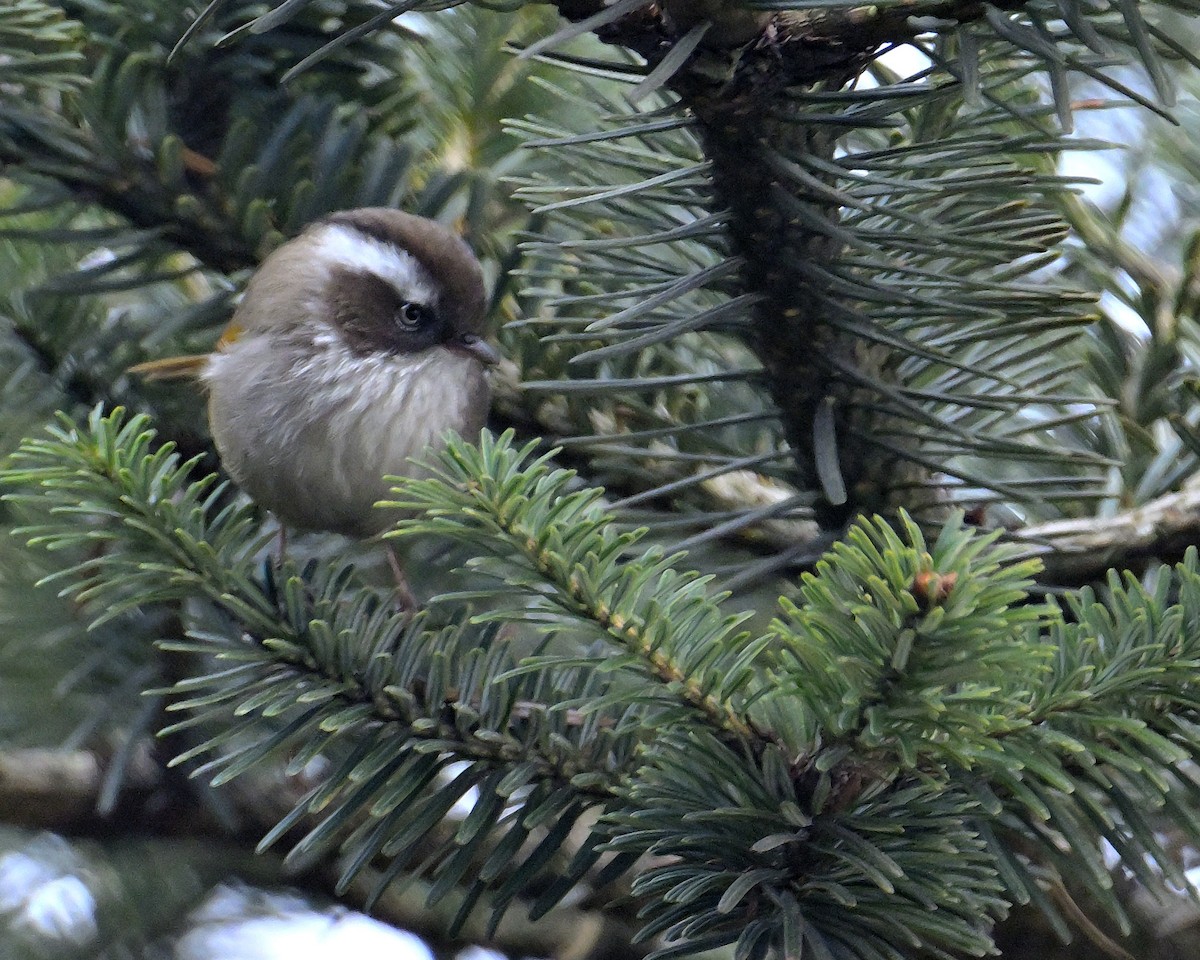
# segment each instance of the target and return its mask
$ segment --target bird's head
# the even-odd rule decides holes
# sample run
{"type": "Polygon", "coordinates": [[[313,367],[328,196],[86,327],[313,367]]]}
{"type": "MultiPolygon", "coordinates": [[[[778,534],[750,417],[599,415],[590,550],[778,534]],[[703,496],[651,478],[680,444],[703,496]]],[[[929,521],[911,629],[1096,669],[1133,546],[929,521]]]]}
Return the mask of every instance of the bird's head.
{"type": "Polygon", "coordinates": [[[481,266],[465,242],[440,223],[387,208],[364,208],[335,214],[319,221],[270,256],[251,281],[237,319],[248,330],[256,326],[296,332],[317,331],[336,336],[353,354],[409,356],[440,348],[467,355],[488,366],[499,361],[499,354],[482,338],[486,299],[481,266]]]}

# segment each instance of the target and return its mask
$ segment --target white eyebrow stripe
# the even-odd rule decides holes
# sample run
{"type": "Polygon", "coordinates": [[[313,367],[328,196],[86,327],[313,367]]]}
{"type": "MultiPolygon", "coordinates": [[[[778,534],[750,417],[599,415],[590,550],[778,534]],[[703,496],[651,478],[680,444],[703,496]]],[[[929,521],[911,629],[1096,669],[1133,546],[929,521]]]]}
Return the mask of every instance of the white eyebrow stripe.
{"type": "Polygon", "coordinates": [[[436,286],[420,262],[409,253],[391,244],[377,240],[349,227],[339,224],[325,225],[318,235],[316,244],[322,258],[326,263],[353,271],[372,274],[390,284],[404,300],[432,305],[436,298],[436,286]]]}

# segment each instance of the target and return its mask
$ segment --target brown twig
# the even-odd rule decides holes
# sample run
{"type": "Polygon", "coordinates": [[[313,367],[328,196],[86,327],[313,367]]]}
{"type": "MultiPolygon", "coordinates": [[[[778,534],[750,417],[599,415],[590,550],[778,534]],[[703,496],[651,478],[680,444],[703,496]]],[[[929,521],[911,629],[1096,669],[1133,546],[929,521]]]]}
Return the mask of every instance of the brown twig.
{"type": "MultiPolygon", "coordinates": [[[[278,856],[248,859],[259,838],[278,821],[311,783],[283,784],[273,772],[265,770],[258,781],[250,775],[228,786],[225,794],[237,807],[243,835],[230,837],[210,818],[202,816],[161,816],[146,808],[144,801],[164,788],[165,779],[149,748],[138,750],[125,775],[121,813],[105,819],[95,813],[105,777],[105,757],[90,750],[13,749],[0,751],[0,822],[30,829],[47,829],[70,836],[131,836],[177,840],[191,836],[229,844],[246,855],[238,860],[262,865],[255,881],[301,886],[365,911],[382,874],[368,867],[343,892],[334,893],[342,872],[333,853],[299,874],[289,872],[278,856]]],[[[486,942],[511,955],[557,957],[572,960],[641,960],[649,948],[630,944],[634,931],[617,911],[559,907],[537,922],[530,921],[518,903],[502,921],[493,937],[486,937],[486,910],[471,918],[453,944],[486,942]]],[[[426,903],[428,887],[419,880],[392,886],[369,911],[380,919],[440,942],[464,895],[455,889],[433,906],[426,903]]],[[[316,821],[297,826],[300,835],[316,821]]]]}
{"type": "Polygon", "coordinates": [[[1180,491],[1159,497],[1141,506],[1107,517],[1091,517],[1038,524],[1013,532],[1012,538],[1028,546],[1046,567],[1041,578],[1044,582],[1067,586],[1082,584],[1099,579],[1110,568],[1138,568],[1155,559],[1168,562],[1180,559],[1189,546],[1200,545],[1200,484],[1193,484],[1180,491]]]}
{"type": "MultiPolygon", "coordinates": [[[[25,828],[75,832],[82,827],[89,828],[99,821],[96,812],[105,777],[105,764],[98,754],[84,750],[70,751],[31,748],[0,751],[0,821],[25,828]]],[[[126,798],[144,798],[162,785],[161,771],[154,765],[148,750],[137,751],[125,774],[126,798]]]]}

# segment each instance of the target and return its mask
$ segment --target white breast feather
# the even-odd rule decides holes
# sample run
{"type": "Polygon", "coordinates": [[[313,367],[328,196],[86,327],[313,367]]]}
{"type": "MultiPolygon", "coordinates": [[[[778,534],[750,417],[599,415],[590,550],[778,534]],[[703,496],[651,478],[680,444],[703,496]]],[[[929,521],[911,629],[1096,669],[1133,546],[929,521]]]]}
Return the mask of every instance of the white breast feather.
{"type": "Polygon", "coordinates": [[[236,340],[225,353],[214,356],[205,375],[211,389],[210,402],[214,435],[227,468],[251,496],[292,524],[362,534],[387,526],[391,518],[370,506],[389,493],[382,476],[420,473],[409,459],[430,460],[448,430],[469,434],[481,427],[484,411],[477,408],[486,392],[481,366],[473,359],[439,347],[411,356],[354,355],[337,336],[322,337],[319,348],[310,353],[284,348],[262,336],[236,340]],[[232,419],[239,428],[221,427],[232,419]]]}

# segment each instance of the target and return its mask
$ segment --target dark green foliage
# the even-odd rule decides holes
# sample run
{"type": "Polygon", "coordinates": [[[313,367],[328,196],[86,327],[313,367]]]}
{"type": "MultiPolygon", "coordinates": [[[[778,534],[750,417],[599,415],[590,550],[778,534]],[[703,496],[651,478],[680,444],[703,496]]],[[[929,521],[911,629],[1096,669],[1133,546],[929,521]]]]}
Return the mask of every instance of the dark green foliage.
{"type": "MultiPolygon", "coordinates": [[[[398,532],[430,533],[468,543],[484,554],[471,560],[471,569],[485,575],[492,583],[478,592],[450,594],[449,600],[486,600],[492,609],[476,619],[529,623],[538,629],[557,631],[569,626],[596,633],[626,650],[625,657],[614,657],[607,650],[585,660],[571,654],[569,661],[602,664],[606,673],[628,667],[665,685],[668,705],[681,698],[718,728],[743,737],[752,730],[740,716],[746,702],[762,696],[754,681],[754,663],[766,644],[737,629],[746,617],[725,615],[706,589],[710,577],[676,572],[678,560],[653,547],[634,560],[627,556],[639,538],[638,532],[621,532],[600,505],[601,489],[574,490],[573,473],[549,468],[546,456],[532,457],[536,443],[515,451],[510,433],[496,441],[484,436],[479,450],[452,447],[453,473],[447,478],[404,484],[404,498],[392,505],[421,511],[421,518],[400,523],[398,532]]],[[[556,663],[555,656],[526,661],[530,669],[556,663]]]]}
{"type": "Polygon", "coordinates": [[[261,536],[246,505],[224,502],[212,476],[194,480],[169,445],[155,448],[145,420],[117,413],[22,444],[5,481],[38,493],[9,495],[33,515],[23,534],[42,547],[80,558],[53,576],[95,622],[187,598],[187,639],[164,639],[164,649],[200,656],[210,666],[166,691],[186,717],[170,729],[203,734],[185,759],[212,755],[197,771],[223,783],[276,756],[296,772],[321,755],[334,766],[263,842],[287,836],[300,863],[339,843],[347,857],[342,883],[383,855],[385,883],[420,861],[435,898],[460,883],[501,910],[520,894],[541,890],[534,912],[546,911],[610,849],[624,870],[641,854],[666,856],[638,873],[633,890],[646,902],[646,936],[663,934],[669,955],[737,941],[739,956],[806,947],[839,959],[898,957],[917,944],[937,956],[986,953],[993,919],[1035,895],[1043,871],[1076,882],[1119,916],[1096,841],[1103,836],[1130,862],[1154,862],[1166,879],[1181,880],[1149,818],[1168,810],[1191,838],[1200,785],[1177,769],[1200,752],[1196,730],[1200,581],[1195,555],[1149,590],[1113,579],[1106,602],[1085,591],[1065,621],[1058,607],[1026,603],[1031,563],[1012,563],[1011,550],[954,523],[930,546],[910,521],[899,536],[881,521],[859,525],[804,582],[798,600],[757,640],[719,610],[700,577],[678,574],[656,549],[631,557],[637,535],[620,533],[600,506],[601,491],[575,488],[571,474],[485,433],[478,449],[453,441],[435,479],[404,482],[397,502],[427,511],[399,529],[471,542],[485,552],[472,566],[476,588],[448,594],[415,619],[398,612],[349,567],[285,564],[261,580],[261,536]],[[492,623],[531,623],[546,639],[517,661],[517,639],[492,623]],[[568,846],[571,824],[598,808],[595,841],[568,846]],[[472,788],[475,806],[456,830],[445,826],[446,811],[472,788]],[[590,632],[613,652],[560,653],[590,632]],[[558,880],[545,887],[542,871],[553,862],[558,880]],[[484,611],[463,620],[465,598],[484,611]]]}
{"type": "Polygon", "coordinates": [[[664,957],[731,945],[735,957],[893,958],[983,956],[1010,905],[1034,903],[1065,936],[1073,898],[1126,923],[1105,848],[1150,892],[1187,884],[1176,848],[1200,841],[1196,671],[1200,663],[1198,558],[1049,603],[1030,596],[1039,570],[987,527],[1134,504],[1178,487],[1195,468],[1195,243],[1177,274],[1159,275],[1113,238],[1124,214],[1095,215],[1057,166],[1065,154],[1101,144],[1070,136],[1081,78],[1161,110],[1176,86],[1171,60],[1196,60],[1167,18],[1194,5],[1038,3],[1009,8],[795,1],[705,8],[718,22],[670,20],[656,4],[646,37],[625,20],[644,4],[562,5],[576,20],[556,33],[547,16],[447,3],[216,0],[200,12],[165,0],[17,0],[0,11],[0,145],[0,273],[22,279],[0,293],[0,444],[6,452],[61,407],[56,427],[22,444],[3,477],[39,562],[0,540],[7,632],[0,695],[22,706],[57,679],[42,650],[79,660],[70,685],[89,699],[44,728],[46,741],[80,743],[100,728],[120,746],[103,794],[112,803],[137,736],[156,729],[188,774],[232,789],[263,771],[322,771],[264,839],[302,868],[337,861],[337,891],[415,882],[493,920],[515,903],[536,915],[624,876],[641,908],[644,938],[664,957]],[[378,202],[454,221],[484,256],[497,317],[525,314],[500,334],[514,367],[498,382],[497,420],[512,430],[451,443],[432,479],[402,483],[394,497],[413,514],[393,531],[438,593],[417,616],[401,612],[360,561],[378,547],[301,546],[316,558],[275,562],[260,515],[215,473],[195,395],[131,383],[122,370],[147,357],[209,347],[247,273],[273,246],[328,211],[378,202]],[[1102,292],[1155,317],[1149,350],[1108,317],[1081,337],[1102,292]],[[39,620],[19,610],[35,579],[62,592],[39,620]],[[763,10],[781,14],[749,42],[714,43],[763,10]],[[905,76],[878,56],[899,42],[928,57],[905,76]],[[1059,259],[1069,226],[1085,247],[1059,259]],[[612,46],[578,43],[597,28],[612,46]]]}
{"type": "Polygon", "coordinates": [[[645,936],[661,932],[674,947],[659,954],[668,957],[737,941],[736,957],[809,955],[843,958],[901,958],[920,946],[934,956],[982,955],[988,951],[992,918],[1006,909],[1003,887],[972,821],[978,803],[957,792],[904,781],[844,808],[813,814],[798,806],[785,762],[768,753],[759,772],[748,770],[744,761],[697,736],[673,742],[674,756],[652,769],[631,791],[640,809],[614,819],[621,832],[614,845],[622,849],[643,847],[673,859],[638,878],[633,889],[647,899],[645,936]]]}
{"type": "MultiPolygon", "coordinates": [[[[1010,105],[1028,69],[993,56],[984,87],[1008,106],[959,107],[957,90],[896,77],[886,100],[874,91],[798,91],[777,105],[795,150],[772,150],[753,162],[744,136],[727,145],[728,166],[773,186],[753,203],[779,209],[811,242],[842,250],[829,266],[788,245],[779,226],[762,228],[777,251],[799,265],[768,334],[762,314],[774,295],[746,282],[747,259],[764,256],[729,249],[730,199],[753,188],[729,179],[702,123],[684,113],[620,116],[615,98],[577,117],[579,135],[535,125],[536,145],[563,158],[564,186],[531,183],[522,190],[528,200],[563,196],[536,209],[560,227],[533,248],[549,261],[532,276],[549,288],[555,313],[541,324],[572,361],[567,397],[620,410],[602,419],[593,414],[597,457],[617,482],[642,484],[643,463],[664,463],[691,477],[661,486],[659,496],[683,497],[725,472],[749,469],[795,483],[795,451],[813,459],[796,491],[769,505],[773,515],[806,515],[805,505],[846,497],[845,483],[864,484],[865,463],[889,474],[895,492],[858,507],[884,507],[888,495],[920,504],[927,470],[950,472],[969,488],[963,499],[1076,500],[1095,483],[1097,458],[1063,449],[1046,427],[1096,417],[1094,397],[1073,393],[1071,355],[1062,350],[1088,301],[1035,278],[1064,229],[1050,205],[1022,199],[1030,190],[1049,196],[1066,187],[1061,178],[1037,171],[1058,151],[1073,146],[1044,130],[1017,131],[1010,105]],[[1007,485],[992,464],[1028,461],[1046,482],[1007,485]],[[817,404],[798,417],[812,437],[788,436],[789,403],[817,404]],[[863,341],[858,349],[811,350],[825,325],[837,342],[863,341]],[[837,448],[846,445],[871,448],[858,468],[838,462],[837,448]],[[838,130],[838,157],[830,139],[817,152],[804,131],[838,130]],[[786,422],[777,426],[760,391],[773,388],[786,422]],[[838,401],[822,401],[822,383],[842,383],[838,401]],[[896,457],[918,465],[917,474],[895,466],[896,457]],[[700,458],[714,470],[698,471],[688,461],[700,458]],[[699,139],[715,160],[705,165],[699,139]]],[[[531,389],[565,390],[561,379],[537,380],[531,389]]],[[[761,522],[763,513],[752,509],[741,523],[761,522]]]]}
{"type": "MultiPolygon", "coordinates": [[[[581,95],[560,89],[559,99],[572,103],[572,128],[522,121],[547,158],[522,192],[546,224],[529,249],[537,254],[526,295],[543,294],[553,314],[534,324],[546,343],[563,344],[524,366],[531,389],[566,393],[591,411],[591,429],[579,438],[605,480],[634,490],[629,506],[654,501],[700,509],[693,525],[734,533],[770,519],[815,517],[823,523],[903,503],[934,514],[931,473],[956,476],[967,502],[1008,501],[1028,511],[1097,494],[1102,456],[1063,446],[1075,422],[1097,420],[1100,396],[1077,385],[1071,327],[1088,319],[1087,300],[1044,281],[1064,228],[1049,200],[1070,185],[1049,170],[1058,152],[1088,145],[1063,139],[1056,128],[1071,125],[1067,75],[1076,71],[1128,93],[1116,69],[1120,50],[1142,66],[1164,100],[1173,88],[1162,59],[1187,55],[1139,7],[1122,4],[1009,13],[996,10],[969,27],[929,18],[935,42],[914,41],[957,86],[928,71],[904,78],[872,64],[869,47],[849,75],[868,72],[881,87],[794,79],[751,112],[735,90],[721,93],[754,120],[746,128],[687,69],[704,31],[681,33],[649,56],[651,71],[623,60],[551,55],[566,67],[607,78],[581,95]],[[730,511],[721,478],[751,469],[781,484],[767,503],[730,511]],[[638,113],[612,84],[617,76],[639,84],[631,97],[641,105],[653,90],[675,91],[638,113]],[[1050,80],[1053,106],[1035,97],[1029,79],[1043,70],[1050,80]]],[[[618,4],[529,48],[540,55],[629,12],[618,4]]],[[[282,9],[249,21],[246,30],[263,31],[282,19],[282,9]]],[[[350,27],[328,49],[361,31],[350,27]]],[[[309,4],[286,5],[289,18],[309,4]]]]}
{"type": "MultiPolygon", "coordinates": [[[[204,598],[189,639],[164,639],[163,650],[212,657],[210,669],[173,686],[171,710],[188,710],[189,717],[162,732],[199,728],[210,732],[177,763],[215,752],[216,758],[195,770],[220,784],[273,756],[286,756],[294,773],[320,754],[335,760],[335,773],[301,802],[264,843],[304,826],[291,856],[302,861],[341,841],[352,853],[342,884],[384,850],[396,875],[440,827],[450,806],[472,787],[481,793],[462,830],[440,837],[439,855],[427,857],[424,869],[454,885],[473,864],[479,875],[470,903],[489,888],[498,911],[534,880],[580,814],[610,797],[634,743],[619,703],[581,723],[549,705],[597,696],[602,679],[564,670],[504,680],[514,665],[493,629],[434,625],[394,610],[386,596],[363,585],[351,567],[299,571],[290,562],[264,583],[258,557],[263,541],[247,504],[225,503],[214,475],[192,480],[192,463],[182,463],[169,444],[154,448],[145,420],[93,415],[87,435],[64,423],[48,440],[30,442],[16,455],[12,481],[39,486],[38,496],[12,498],[34,509],[40,521],[22,532],[50,551],[108,544],[114,549],[84,552],[52,578],[90,611],[93,630],[130,609],[144,610],[186,598],[204,598]],[[532,831],[551,821],[556,844],[530,853],[523,871],[516,850],[532,831]],[[264,721],[254,735],[227,720],[232,716],[255,716],[264,721]],[[454,759],[470,764],[449,782],[441,774],[454,759]]],[[[599,855],[593,849],[573,868],[581,874],[599,855]]]]}
{"type": "MultiPolygon", "coordinates": [[[[440,26],[428,41],[395,29],[350,43],[287,86],[280,80],[296,60],[314,51],[329,24],[352,24],[374,14],[370,3],[314,3],[265,35],[249,31],[215,50],[211,44],[256,4],[231,3],[173,57],[169,53],[192,19],[185,5],[146,0],[130,4],[96,1],[63,4],[69,20],[37,1],[0,13],[0,54],[18,64],[52,46],[64,70],[16,74],[22,96],[0,110],[0,168],[28,188],[0,217],[0,236],[91,249],[103,244],[104,256],[86,258],[43,283],[45,293],[125,295],[171,286],[186,290],[188,302],[162,305],[153,330],[125,330],[119,346],[105,351],[117,363],[99,379],[111,383],[121,369],[148,356],[208,349],[229,314],[238,283],[272,248],[327,212],[359,206],[399,206],[430,217],[459,218],[492,267],[498,300],[512,255],[511,231],[524,217],[519,207],[499,196],[493,161],[513,153],[495,118],[535,66],[505,77],[500,51],[476,64],[479,102],[430,99],[458,88],[457,78],[438,75],[446,49],[468,50],[475,42],[474,19],[488,25],[498,49],[512,22],[466,13],[440,26]],[[43,211],[37,224],[12,216],[22,210],[43,211]]],[[[64,358],[50,353],[50,366],[64,358]]]]}

